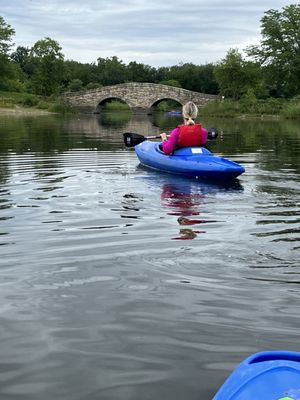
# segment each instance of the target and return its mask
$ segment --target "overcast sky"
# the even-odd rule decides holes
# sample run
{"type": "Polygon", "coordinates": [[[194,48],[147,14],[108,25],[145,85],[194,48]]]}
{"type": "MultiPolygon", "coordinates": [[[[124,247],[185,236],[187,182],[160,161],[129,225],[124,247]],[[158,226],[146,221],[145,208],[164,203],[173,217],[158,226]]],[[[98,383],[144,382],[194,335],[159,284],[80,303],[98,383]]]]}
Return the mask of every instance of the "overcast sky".
{"type": "Polygon", "coordinates": [[[0,0],[0,14],[8,24],[12,26],[16,32],[14,39],[15,46],[31,47],[37,41],[46,37],[56,40],[60,45],[65,58],[85,63],[96,62],[98,57],[105,57],[117,56],[126,63],[134,61],[157,67],[189,62],[197,64],[220,61],[231,47],[242,51],[247,45],[260,43],[260,21],[266,10],[273,9],[282,11],[282,7],[299,2],[279,0],[115,0],[0,0]]]}

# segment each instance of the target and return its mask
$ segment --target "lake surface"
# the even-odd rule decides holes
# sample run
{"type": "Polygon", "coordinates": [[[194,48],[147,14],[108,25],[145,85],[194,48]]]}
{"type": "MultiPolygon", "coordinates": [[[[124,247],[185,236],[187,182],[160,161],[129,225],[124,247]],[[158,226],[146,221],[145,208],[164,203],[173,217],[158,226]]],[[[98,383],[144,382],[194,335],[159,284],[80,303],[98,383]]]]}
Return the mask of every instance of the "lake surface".
{"type": "Polygon", "coordinates": [[[300,226],[299,195],[300,123],[256,120],[203,120],[203,125],[216,127],[223,133],[218,140],[209,144],[212,151],[245,165],[246,171],[233,185],[215,185],[164,174],[141,168],[133,150],[124,148],[121,133],[128,131],[151,135],[174,127],[181,119],[161,115],[132,117],[127,114],[105,114],[96,116],[0,116],[0,400],[153,400],[210,400],[237,363],[253,352],[274,349],[300,350],[300,226]]]}

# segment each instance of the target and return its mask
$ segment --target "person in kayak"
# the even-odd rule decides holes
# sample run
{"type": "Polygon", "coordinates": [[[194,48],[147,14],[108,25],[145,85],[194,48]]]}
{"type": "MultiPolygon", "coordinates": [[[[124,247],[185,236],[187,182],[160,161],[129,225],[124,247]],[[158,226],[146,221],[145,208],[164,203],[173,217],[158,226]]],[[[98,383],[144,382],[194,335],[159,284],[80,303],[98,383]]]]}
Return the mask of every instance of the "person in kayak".
{"type": "Polygon", "coordinates": [[[179,147],[202,146],[207,142],[208,131],[199,124],[194,121],[198,114],[198,108],[191,100],[184,105],[182,109],[182,113],[184,120],[184,124],[180,125],[173,129],[168,140],[165,132],[161,133],[162,143],[162,149],[164,153],[168,155],[172,154],[175,149],[179,147]]]}

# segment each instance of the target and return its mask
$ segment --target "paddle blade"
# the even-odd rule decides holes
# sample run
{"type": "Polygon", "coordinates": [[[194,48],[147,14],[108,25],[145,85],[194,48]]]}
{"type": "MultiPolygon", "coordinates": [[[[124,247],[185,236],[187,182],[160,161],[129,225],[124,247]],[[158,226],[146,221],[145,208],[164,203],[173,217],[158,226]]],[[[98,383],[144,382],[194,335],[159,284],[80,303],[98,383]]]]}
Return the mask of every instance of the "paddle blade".
{"type": "Polygon", "coordinates": [[[208,133],[208,140],[210,140],[217,139],[218,135],[218,130],[214,128],[209,128],[207,129],[208,133]]]}
{"type": "Polygon", "coordinates": [[[146,138],[140,134],[127,132],[123,134],[124,143],[126,147],[133,147],[146,140],[146,138]]]}

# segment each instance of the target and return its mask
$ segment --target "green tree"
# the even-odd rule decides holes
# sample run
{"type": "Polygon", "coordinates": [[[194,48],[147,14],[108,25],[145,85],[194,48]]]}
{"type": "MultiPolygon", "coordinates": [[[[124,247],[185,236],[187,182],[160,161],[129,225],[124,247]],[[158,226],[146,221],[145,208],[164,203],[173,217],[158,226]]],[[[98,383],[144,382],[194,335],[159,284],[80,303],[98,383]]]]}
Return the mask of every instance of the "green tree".
{"type": "Polygon", "coordinates": [[[59,88],[63,81],[65,72],[64,65],[64,55],[62,54],[60,45],[54,40],[48,37],[44,39],[37,41],[32,48],[30,54],[33,65],[33,71],[31,83],[34,91],[37,94],[48,96],[49,95],[58,93],[59,88]]]}
{"type": "Polygon", "coordinates": [[[208,63],[208,64],[197,66],[198,76],[198,82],[197,91],[205,93],[214,94],[218,94],[219,92],[219,87],[214,75],[214,67],[215,67],[212,63],[208,63]]]}
{"type": "Polygon", "coordinates": [[[154,82],[154,83],[158,83],[159,82],[168,80],[173,78],[176,79],[176,77],[171,77],[170,71],[170,67],[159,67],[156,71],[156,76],[154,82]]]}
{"type": "Polygon", "coordinates": [[[264,82],[261,76],[261,69],[259,64],[245,60],[237,49],[230,49],[227,53],[226,57],[215,66],[214,73],[222,95],[236,100],[240,98],[251,89],[257,97],[266,97],[267,94],[264,82]]]}
{"type": "Polygon", "coordinates": [[[2,16],[0,16],[0,54],[3,55],[7,55],[10,48],[11,48],[12,44],[12,37],[15,33],[15,30],[8,24],[7,24],[2,16]]]}
{"type": "Polygon", "coordinates": [[[33,66],[31,62],[30,53],[30,48],[25,47],[21,46],[18,46],[15,51],[11,54],[11,57],[12,61],[19,65],[22,70],[27,76],[31,76],[33,71],[33,66]]]}
{"type": "Polygon", "coordinates": [[[72,80],[76,79],[80,79],[84,86],[92,82],[99,83],[98,78],[98,74],[97,65],[94,63],[89,64],[84,62],[84,64],[73,60],[66,60],[64,63],[66,72],[65,75],[65,86],[67,87],[72,80]]]}
{"type": "Polygon", "coordinates": [[[12,78],[14,76],[14,72],[10,62],[9,53],[10,48],[12,45],[12,38],[16,31],[8,24],[7,24],[2,16],[0,16],[0,77],[1,75],[0,89],[4,89],[8,79],[12,78]]]}
{"type": "Polygon", "coordinates": [[[180,89],[181,85],[178,81],[174,79],[169,79],[171,80],[167,80],[159,82],[160,84],[169,85],[167,86],[179,87],[180,89]]]}
{"type": "Polygon", "coordinates": [[[86,85],[85,89],[88,90],[98,89],[102,87],[102,85],[96,82],[90,82],[86,85]]]}
{"type": "Polygon", "coordinates": [[[260,63],[264,68],[263,70],[272,95],[290,97],[300,93],[300,4],[292,4],[283,8],[281,12],[273,9],[267,11],[261,20],[261,31],[262,39],[260,45],[256,46],[251,46],[246,49],[248,55],[260,63]]]}
{"type": "Polygon", "coordinates": [[[116,56],[108,58],[97,58],[98,63],[97,67],[98,75],[98,81],[104,85],[112,85],[126,82],[127,78],[127,74],[126,65],[116,56]]]}
{"type": "Polygon", "coordinates": [[[239,99],[242,95],[245,90],[245,85],[247,82],[247,78],[243,66],[243,59],[241,53],[236,49],[230,49],[227,53],[225,58],[215,65],[214,73],[220,89],[222,95],[235,99],[239,99]]]}
{"type": "Polygon", "coordinates": [[[194,91],[214,94],[218,92],[218,86],[214,77],[213,72],[214,68],[212,64],[201,65],[197,65],[190,63],[186,63],[170,67],[167,73],[167,78],[162,80],[175,80],[179,82],[182,88],[194,91]]]}
{"type": "Polygon", "coordinates": [[[71,92],[75,92],[79,91],[83,89],[83,84],[81,80],[77,78],[75,79],[74,79],[69,83],[68,88],[71,92]]]}
{"type": "Polygon", "coordinates": [[[133,61],[126,66],[126,69],[127,81],[136,82],[154,82],[156,77],[156,70],[154,67],[133,61]]]}

